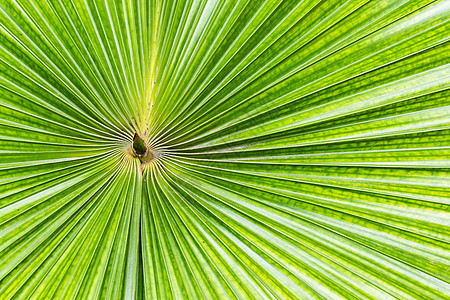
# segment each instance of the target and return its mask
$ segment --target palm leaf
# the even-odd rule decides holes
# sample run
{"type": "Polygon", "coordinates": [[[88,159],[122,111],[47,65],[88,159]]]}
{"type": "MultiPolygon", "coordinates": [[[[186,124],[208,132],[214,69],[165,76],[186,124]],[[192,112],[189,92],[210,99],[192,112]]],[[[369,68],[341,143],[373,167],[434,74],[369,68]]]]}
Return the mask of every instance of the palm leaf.
{"type": "Polygon", "coordinates": [[[450,84],[449,1],[128,1],[78,1],[5,0],[0,5],[0,299],[70,299],[121,298],[132,299],[321,298],[334,299],[443,299],[450,296],[449,89],[450,84]]]}

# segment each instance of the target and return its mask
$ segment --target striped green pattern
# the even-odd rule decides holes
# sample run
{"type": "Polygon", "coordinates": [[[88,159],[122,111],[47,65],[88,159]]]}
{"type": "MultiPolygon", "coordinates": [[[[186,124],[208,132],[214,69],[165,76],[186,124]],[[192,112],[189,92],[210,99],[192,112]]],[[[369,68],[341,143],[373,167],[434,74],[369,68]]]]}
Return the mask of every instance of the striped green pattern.
{"type": "Polygon", "coordinates": [[[433,299],[450,299],[450,0],[276,0],[124,0],[1,0],[0,5],[0,299],[433,299]],[[135,133],[143,138],[151,153],[138,159],[130,149],[135,133]]]}

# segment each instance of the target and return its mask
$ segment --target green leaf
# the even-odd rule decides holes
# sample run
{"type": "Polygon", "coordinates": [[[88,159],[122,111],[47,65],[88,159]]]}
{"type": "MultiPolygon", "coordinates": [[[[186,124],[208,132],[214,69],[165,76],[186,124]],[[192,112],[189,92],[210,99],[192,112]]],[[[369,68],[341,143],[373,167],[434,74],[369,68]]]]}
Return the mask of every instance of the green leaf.
{"type": "Polygon", "coordinates": [[[447,0],[351,1],[212,1],[84,1],[5,0],[0,3],[0,299],[347,299],[446,299],[450,297],[450,39],[450,10],[447,0]]]}

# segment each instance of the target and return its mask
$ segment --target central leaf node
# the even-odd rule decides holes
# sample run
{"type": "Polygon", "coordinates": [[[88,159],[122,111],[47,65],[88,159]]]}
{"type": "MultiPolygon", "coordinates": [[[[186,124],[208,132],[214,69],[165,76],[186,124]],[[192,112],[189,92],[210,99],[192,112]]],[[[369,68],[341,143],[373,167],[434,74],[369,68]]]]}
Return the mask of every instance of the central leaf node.
{"type": "Polygon", "coordinates": [[[135,134],[133,138],[132,148],[135,155],[140,158],[142,157],[142,158],[146,157],[148,153],[148,149],[144,140],[136,133],[135,134]]]}

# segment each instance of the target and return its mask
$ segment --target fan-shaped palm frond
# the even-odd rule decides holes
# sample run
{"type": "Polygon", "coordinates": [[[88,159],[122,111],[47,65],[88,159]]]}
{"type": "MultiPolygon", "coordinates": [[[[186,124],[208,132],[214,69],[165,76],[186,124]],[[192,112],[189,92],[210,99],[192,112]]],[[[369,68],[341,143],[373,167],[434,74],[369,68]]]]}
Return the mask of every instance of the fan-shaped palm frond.
{"type": "Polygon", "coordinates": [[[0,4],[0,299],[121,299],[325,298],[330,299],[442,299],[450,297],[450,146],[449,88],[450,84],[450,1],[363,1],[189,1],[85,1],[3,0],[0,4]]]}

